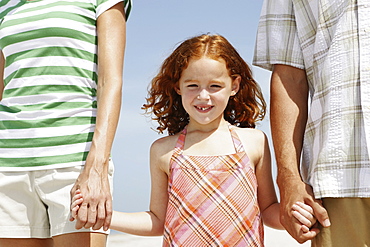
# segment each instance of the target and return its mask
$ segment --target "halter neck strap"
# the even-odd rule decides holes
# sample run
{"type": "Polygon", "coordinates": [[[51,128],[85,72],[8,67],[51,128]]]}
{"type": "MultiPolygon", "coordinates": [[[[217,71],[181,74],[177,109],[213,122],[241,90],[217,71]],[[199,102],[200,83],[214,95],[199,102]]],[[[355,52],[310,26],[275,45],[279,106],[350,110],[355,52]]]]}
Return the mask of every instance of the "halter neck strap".
{"type": "MultiPolygon", "coordinates": [[[[230,124],[228,124],[228,125],[231,135],[234,147],[237,153],[239,152],[243,152],[244,150],[243,144],[242,143],[235,129],[236,127],[230,124]]],[[[181,132],[176,144],[175,149],[181,152],[183,151],[185,143],[185,140],[187,132],[187,125],[181,132]]]]}

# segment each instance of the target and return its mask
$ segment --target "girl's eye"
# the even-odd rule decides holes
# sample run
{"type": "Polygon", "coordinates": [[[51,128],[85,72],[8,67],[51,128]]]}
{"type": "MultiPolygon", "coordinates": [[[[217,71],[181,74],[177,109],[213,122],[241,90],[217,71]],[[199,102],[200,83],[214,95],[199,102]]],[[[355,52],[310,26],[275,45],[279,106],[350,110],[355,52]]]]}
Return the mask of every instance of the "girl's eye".
{"type": "Polygon", "coordinates": [[[221,88],[221,85],[220,85],[215,84],[211,85],[211,87],[216,88],[221,88]]]}
{"type": "Polygon", "coordinates": [[[186,87],[193,88],[199,86],[196,84],[190,84],[186,87]]]}

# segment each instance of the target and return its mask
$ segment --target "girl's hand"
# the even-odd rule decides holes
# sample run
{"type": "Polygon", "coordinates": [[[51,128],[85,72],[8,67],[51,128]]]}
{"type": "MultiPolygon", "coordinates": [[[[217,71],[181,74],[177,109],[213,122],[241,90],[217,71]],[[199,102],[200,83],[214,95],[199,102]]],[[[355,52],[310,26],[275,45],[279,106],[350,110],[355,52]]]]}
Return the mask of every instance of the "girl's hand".
{"type": "Polygon", "coordinates": [[[292,209],[293,210],[292,214],[301,224],[302,222],[301,230],[305,233],[309,232],[310,228],[315,224],[317,220],[313,214],[313,210],[310,206],[305,204],[301,202],[295,202],[297,203],[293,204],[292,209]]]}
{"type": "Polygon", "coordinates": [[[71,214],[70,221],[74,221],[76,219],[78,212],[79,208],[83,201],[83,197],[80,190],[79,189],[75,191],[75,193],[72,198],[71,203],[71,207],[70,205],[71,210],[71,214]]]}

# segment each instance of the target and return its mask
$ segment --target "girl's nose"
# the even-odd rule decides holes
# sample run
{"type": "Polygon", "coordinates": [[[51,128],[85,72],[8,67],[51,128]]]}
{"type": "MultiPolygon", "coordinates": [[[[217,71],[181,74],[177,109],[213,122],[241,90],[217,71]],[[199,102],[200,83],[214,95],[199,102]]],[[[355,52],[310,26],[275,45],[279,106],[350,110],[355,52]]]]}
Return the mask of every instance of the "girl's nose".
{"type": "Polygon", "coordinates": [[[199,93],[197,97],[198,99],[203,100],[208,100],[209,98],[209,93],[206,89],[202,89],[199,93]]]}

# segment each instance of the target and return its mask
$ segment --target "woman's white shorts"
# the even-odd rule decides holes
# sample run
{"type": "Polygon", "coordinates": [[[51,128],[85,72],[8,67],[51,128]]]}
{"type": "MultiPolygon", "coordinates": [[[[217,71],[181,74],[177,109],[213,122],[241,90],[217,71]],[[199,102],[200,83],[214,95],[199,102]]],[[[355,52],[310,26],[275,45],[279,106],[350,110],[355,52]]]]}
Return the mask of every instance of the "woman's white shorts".
{"type": "MultiPolygon", "coordinates": [[[[95,231],[91,229],[87,229],[75,230],[75,222],[69,222],[70,212],[70,191],[83,168],[83,166],[36,171],[18,172],[0,172],[0,238],[49,238],[58,235],[77,232],[99,232],[109,234],[101,230],[95,231]]],[[[109,178],[112,191],[113,177],[113,162],[109,163],[109,178]]]]}

